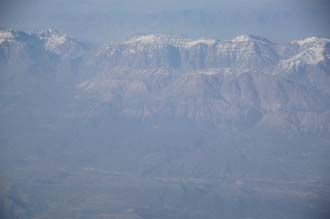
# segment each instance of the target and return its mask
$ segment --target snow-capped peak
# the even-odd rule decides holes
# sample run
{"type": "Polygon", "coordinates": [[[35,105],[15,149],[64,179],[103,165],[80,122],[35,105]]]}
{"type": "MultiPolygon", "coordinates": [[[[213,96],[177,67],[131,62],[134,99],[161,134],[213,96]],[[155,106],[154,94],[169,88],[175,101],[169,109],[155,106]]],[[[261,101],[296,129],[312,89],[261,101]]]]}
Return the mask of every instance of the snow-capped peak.
{"type": "Polygon", "coordinates": [[[251,37],[247,35],[241,35],[234,37],[232,40],[232,42],[245,42],[251,40],[251,37]]]}
{"type": "Polygon", "coordinates": [[[200,39],[191,39],[187,38],[175,37],[175,38],[164,35],[159,35],[150,34],[146,35],[140,35],[134,36],[124,43],[127,44],[134,44],[151,45],[149,44],[156,45],[162,45],[167,44],[179,47],[193,47],[198,45],[201,44],[211,45],[216,43],[218,41],[215,39],[208,39],[204,38],[200,39]]]}
{"type": "Polygon", "coordinates": [[[50,29],[44,31],[39,34],[41,40],[45,41],[45,48],[48,50],[52,50],[65,43],[68,38],[67,36],[56,31],[54,31],[50,29]]]}
{"type": "Polygon", "coordinates": [[[308,64],[315,64],[321,62],[326,59],[329,59],[328,53],[326,47],[326,45],[330,43],[330,39],[315,37],[311,37],[301,40],[292,41],[291,44],[300,46],[300,52],[298,53],[290,59],[288,60],[300,60],[308,64]]]}
{"type": "Polygon", "coordinates": [[[13,39],[14,37],[12,32],[10,31],[4,30],[0,30],[0,44],[1,44],[5,41],[9,39],[13,39]]]}
{"type": "Polygon", "coordinates": [[[124,43],[130,44],[134,43],[151,44],[156,43],[165,42],[169,41],[169,38],[164,35],[160,35],[149,34],[145,35],[138,35],[134,36],[124,43]]]}
{"type": "Polygon", "coordinates": [[[49,29],[47,29],[39,33],[41,35],[39,36],[47,37],[45,36],[60,35],[65,35],[63,34],[62,34],[59,32],[55,30],[49,29]]]}
{"type": "Polygon", "coordinates": [[[186,47],[193,47],[199,44],[201,44],[212,45],[216,43],[218,41],[215,39],[200,39],[194,40],[188,39],[184,41],[183,44],[186,47]]]}
{"type": "Polygon", "coordinates": [[[304,47],[308,46],[307,47],[311,45],[321,44],[330,43],[330,39],[316,37],[314,36],[312,37],[306,38],[302,40],[297,40],[290,42],[293,44],[295,44],[301,47],[304,47]]]}
{"type": "Polygon", "coordinates": [[[49,29],[38,34],[40,40],[43,41],[44,47],[47,51],[49,51],[58,55],[74,57],[81,56],[79,55],[83,54],[86,48],[85,47],[82,43],[75,39],[67,35],[60,33],[60,32],[49,29]]]}
{"type": "MultiPolygon", "coordinates": [[[[0,44],[1,44],[6,41],[23,41],[27,42],[32,39],[34,35],[32,33],[28,33],[21,31],[16,31],[9,29],[8,29],[1,27],[0,30],[0,44]]],[[[32,41],[33,43],[33,40],[32,41]]]]}
{"type": "Polygon", "coordinates": [[[239,35],[235,37],[231,40],[231,42],[236,43],[245,42],[254,41],[258,41],[268,43],[270,43],[270,41],[265,38],[259,36],[244,34],[243,35],[239,35]]]}

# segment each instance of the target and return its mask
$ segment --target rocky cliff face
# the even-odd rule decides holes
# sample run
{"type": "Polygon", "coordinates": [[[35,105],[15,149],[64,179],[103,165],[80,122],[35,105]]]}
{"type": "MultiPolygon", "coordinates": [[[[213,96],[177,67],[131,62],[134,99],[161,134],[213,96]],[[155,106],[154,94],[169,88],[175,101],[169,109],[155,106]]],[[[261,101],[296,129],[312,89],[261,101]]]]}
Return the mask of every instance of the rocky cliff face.
{"type": "Polygon", "coordinates": [[[101,61],[107,62],[108,67],[122,66],[141,69],[146,68],[170,67],[178,69],[192,69],[215,68],[235,68],[243,71],[249,69],[260,69],[277,63],[280,58],[276,49],[276,45],[263,38],[246,35],[238,36],[229,41],[220,41],[213,39],[203,39],[195,40],[180,38],[172,38],[167,36],[151,35],[133,36],[130,40],[118,45],[112,45],[100,50],[95,58],[101,61]]]}

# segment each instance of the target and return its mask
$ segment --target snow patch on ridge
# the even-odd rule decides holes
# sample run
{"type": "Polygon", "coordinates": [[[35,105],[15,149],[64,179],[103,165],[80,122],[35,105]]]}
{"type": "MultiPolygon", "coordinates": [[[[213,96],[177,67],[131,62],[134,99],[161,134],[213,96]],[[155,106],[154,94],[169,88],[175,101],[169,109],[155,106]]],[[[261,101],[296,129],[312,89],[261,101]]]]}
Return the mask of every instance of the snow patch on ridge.
{"type": "Polygon", "coordinates": [[[330,42],[330,39],[316,37],[314,36],[312,37],[311,37],[301,40],[296,40],[291,42],[292,44],[296,44],[300,46],[301,47],[307,46],[313,44],[323,44],[329,42],[330,42]]]}
{"type": "Polygon", "coordinates": [[[214,39],[205,39],[191,40],[189,39],[187,40],[182,44],[186,47],[192,47],[196,46],[200,44],[212,45],[216,43],[218,41],[214,39]]]}
{"type": "Polygon", "coordinates": [[[167,44],[180,47],[193,47],[198,45],[201,44],[211,45],[216,43],[218,41],[215,39],[196,39],[196,40],[184,38],[172,38],[165,35],[155,35],[152,34],[148,35],[143,35],[135,36],[130,39],[123,44],[142,44],[146,45],[151,44],[156,44],[160,45],[167,44]]]}
{"type": "Polygon", "coordinates": [[[125,42],[127,44],[138,43],[147,44],[151,44],[157,42],[161,42],[168,41],[168,38],[164,36],[160,35],[155,35],[149,34],[151,35],[141,35],[132,37],[132,38],[125,42]]]}
{"type": "Polygon", "coordinates": [[[302,40],[292,41],[291,44],[296,45],[297,45],[303,50],[288,60],[286,61],[292,61],[299,60],[307,64],[316,64],[325,60],[325,59],[329,59],[329,57],[326,53],[326,45],[330,43],[330,39],[321,38],[315,37],[310,37],[302,40]]]}
{"type": "Polygon", "coordinates": [[[67,39],[67,36],[59,33],[55,31],[48,29],[40,34],[40,38],[43,40],[45,40],[45,48],[48,50],[52,50],[56,49],[59,46],[65,43],[67,39]]]}
{"type": "Polygon", "coordinates": [[[239,35],[235,37],[230,41],[234,43],[239,43],[253,41],[258,41],[267,43],[271,43],[270,41],[265,38],[257,36],[245,34],[241,35],[239,35]]]}
{"type": "Polygon", "coordinates": [[[14,37],[11,31],[0,31],[0,44],[1,44],[5,41],[9,39],[13,39],[14,37]]]}

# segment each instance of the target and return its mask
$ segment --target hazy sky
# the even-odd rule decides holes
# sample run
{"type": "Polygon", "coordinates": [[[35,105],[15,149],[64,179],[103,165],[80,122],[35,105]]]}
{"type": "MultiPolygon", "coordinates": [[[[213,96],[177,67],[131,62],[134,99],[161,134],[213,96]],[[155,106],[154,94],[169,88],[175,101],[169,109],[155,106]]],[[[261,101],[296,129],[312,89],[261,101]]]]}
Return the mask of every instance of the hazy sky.
{"type": "Polygon", "coordinates": [[[87,0],[0,0],[0,25],[15,29],[21,29],[29,31],[39,31],[43,29],[50,28],[65,32],[85,40],[104,43],[123,39],[135,33],[148,32],[189,35],[193,37],[208,36],[220,38],[228,38],[243,33],[262,35],[276,41],[282,41],[314,35],[330,37],[330,20],[329,22],[330,1],[325,0],[208,0],[87,0]]]}

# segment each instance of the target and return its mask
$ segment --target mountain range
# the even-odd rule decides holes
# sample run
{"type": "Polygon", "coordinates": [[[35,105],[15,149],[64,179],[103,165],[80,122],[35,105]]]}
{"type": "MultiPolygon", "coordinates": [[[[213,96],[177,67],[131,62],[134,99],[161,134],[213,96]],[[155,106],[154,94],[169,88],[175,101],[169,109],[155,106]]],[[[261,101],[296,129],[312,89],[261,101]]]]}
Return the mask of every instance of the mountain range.
{"type": "MultiPolygon", "coordinates": [[[[330,129],[330,39],[314,37],[293,41],[286,44],[277,44],[262,37],[250,35],[241,35],[229,40],[223,41],[215,39],[192,39],[162,35],[135,35],[126,41],[121,43],[95,48],[78,40],[55,31],[49,30],[39,33],[30,33],[9,30],[2,28],[0,34],[0,55],[2,95],[15,93],[19,90],[25,93],[24,89],[33,90],[35,86],[42,87],[50,93],[51,87],[67,87],[70,91],[63,95],[72,97],[69,102],[80,108],[75,114],[94,118],[100,111],[142,121],[183,119],[195,122],[209,123],[219,128],[250,127],[262,127],[307,132],[328,133],[330,129]]],[[[5,110],[6,104],[2,103],[1,111],[5,110]]],[[[51,92],[56,94],[59,88],[55,88],[51,92]]]]}

